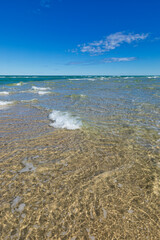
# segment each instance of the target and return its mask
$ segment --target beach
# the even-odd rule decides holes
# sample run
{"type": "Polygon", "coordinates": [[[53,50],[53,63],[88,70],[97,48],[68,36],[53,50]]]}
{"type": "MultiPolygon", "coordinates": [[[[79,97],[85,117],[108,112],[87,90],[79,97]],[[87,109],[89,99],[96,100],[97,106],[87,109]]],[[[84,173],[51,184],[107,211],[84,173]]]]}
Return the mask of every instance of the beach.
{"type": "Polygon", "coordinates": [[[160,76],[14,76],[1,76],[0,81],[0,181],[0,239],[49,239],[79,240],[84,239],[98,240],[115,239],[160,239],[160,164],[159,159],[160,153],[159,88],[160,76]]]}

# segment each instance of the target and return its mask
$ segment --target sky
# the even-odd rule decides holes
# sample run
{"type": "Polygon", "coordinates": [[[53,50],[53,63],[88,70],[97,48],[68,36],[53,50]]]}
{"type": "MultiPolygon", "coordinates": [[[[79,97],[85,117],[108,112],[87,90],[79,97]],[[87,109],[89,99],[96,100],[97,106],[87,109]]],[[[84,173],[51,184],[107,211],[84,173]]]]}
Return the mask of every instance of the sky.
{"type": "Polygon", "coordinates": [[[0,75],[160,75],[160,0],[74,0],[0,0],[0,75]]]}

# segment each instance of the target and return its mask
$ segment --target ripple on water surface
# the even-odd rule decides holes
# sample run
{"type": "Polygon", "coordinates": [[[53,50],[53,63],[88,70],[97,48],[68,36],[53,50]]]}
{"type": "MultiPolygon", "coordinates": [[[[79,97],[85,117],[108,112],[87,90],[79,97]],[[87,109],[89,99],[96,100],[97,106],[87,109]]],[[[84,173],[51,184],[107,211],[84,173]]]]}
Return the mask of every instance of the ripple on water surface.
{"type": "MultiPolygon", "coordinates": [[[[160,187],[160,175],[158,122],[159,106],[156,96],[157,92],[156,88],[148,90],[148,82],[157,84],[158,78],[152,79],[142,78],[134,83],[135,78],[112,77],[108,78],[93,77],[94,81],[88,81],[81,77],[83,81],[74,81],[75,78],[80,78],[76,76],[53,80],[48,86],[42,77],[30,82],[19,87],[11,86],[0,91],[10,92],[15,87],[17,94],[11,94],[1,97],[1,107],[12,106],[0,111],[1,158],[0,163],[0,187],[1,202],[0,206],[1,228],[0,235],[2,239],[73,239],[151,239],[159,240],[160,233],[159,226],[160,211],[159,207],[160,187]],[[47,94],[43,96],[36,94],[37,101],[33,101],[35,92],[42,91],[52,91],[52,84],[58,95],[47,94]],[[83,99],[79,97],[82,93],[88,97],[83,99]],[[71,82],[69,78],[73,79],[75,89],[71,82]],[[18,100],[18,104],[11,103],[18,100]]],[[[24,81],[23,77],[18,81],[24,81]]]]}

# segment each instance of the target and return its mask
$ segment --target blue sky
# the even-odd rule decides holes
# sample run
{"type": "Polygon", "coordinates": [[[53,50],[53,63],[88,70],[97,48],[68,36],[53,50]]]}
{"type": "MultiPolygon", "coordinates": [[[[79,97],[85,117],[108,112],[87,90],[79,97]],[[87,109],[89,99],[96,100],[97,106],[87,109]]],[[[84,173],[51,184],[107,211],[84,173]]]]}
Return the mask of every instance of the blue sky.
{"type": "Polygon", "coordinates": [[[58,75],[131,75],[160,75],[160,1],[156,0],[135,0],[133,1],[119,0],[38,0],[0,0],[0,75],[8,74],[15,75],[13,74],[58,75]]]}

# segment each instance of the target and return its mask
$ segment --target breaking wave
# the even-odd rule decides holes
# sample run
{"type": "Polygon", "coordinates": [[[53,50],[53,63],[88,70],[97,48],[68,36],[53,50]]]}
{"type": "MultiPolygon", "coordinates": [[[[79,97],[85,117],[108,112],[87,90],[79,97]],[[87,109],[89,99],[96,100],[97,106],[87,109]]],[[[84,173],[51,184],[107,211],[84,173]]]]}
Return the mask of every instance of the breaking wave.
{"type": "Polygon", "coordinates": [[[50,94],[52,92],[48,91],[46,91],[50,89],[51,88],[40,87],[32,86],[32,89],[33,93],[36,93],[40,95],[50,94]]]}
{"type": "Polygon", "coordinates": [[[81,120],[67,112],[63,112],[54,110],[49,116],[49,119],[54,122],[49,125],[52,126],[56,128],[64,128],[72,130],[77,129],[79,129],[82,125],[82,124],[81,120]]]}

